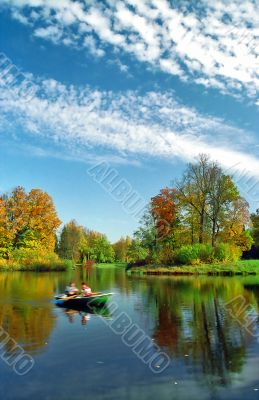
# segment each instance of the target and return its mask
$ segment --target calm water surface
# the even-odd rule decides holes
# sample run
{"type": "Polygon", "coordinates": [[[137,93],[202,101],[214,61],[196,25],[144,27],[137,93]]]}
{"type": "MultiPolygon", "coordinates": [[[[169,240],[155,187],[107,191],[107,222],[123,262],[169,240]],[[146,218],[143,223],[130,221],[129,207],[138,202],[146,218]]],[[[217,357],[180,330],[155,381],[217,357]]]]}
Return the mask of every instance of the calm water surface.
{"type": "MultiPolygon", "coordinates": [[[[250,325],[243,308],[232,304],[226,309],[225,304],[240,296],[257,310],[259,303],[259,277],[218,278],[214,277],[186,278],[148,277],[140,278],[127,276],[122,269],[95,269],[91,271],[76,271],[72,273],[0,273],[0,324],[33,358],[36,364],[25,376],[19,376],[0,358],[0,398],[5,400],[34,399],[58,400],[83,399],[150,399],[180,399],[259,399],[259,347],[256,322],[250,325]],[[59,308],[52,301],[53,295],[61,292],[72,277],[78,285],[86,278],[93,290],[107,290],[115,293],[113,300],[131,317],[133,322],[139,325],[170,358],[170,365],[163,372],[154,374],[122,341],[120,336],[113,333],[107,321],[98,315],[59,308]]],[[[106,317],[111,322],[114,315],[106,309],[106,317]]],[[[6,349],[11,355],[13,349],[6,349]]]]}

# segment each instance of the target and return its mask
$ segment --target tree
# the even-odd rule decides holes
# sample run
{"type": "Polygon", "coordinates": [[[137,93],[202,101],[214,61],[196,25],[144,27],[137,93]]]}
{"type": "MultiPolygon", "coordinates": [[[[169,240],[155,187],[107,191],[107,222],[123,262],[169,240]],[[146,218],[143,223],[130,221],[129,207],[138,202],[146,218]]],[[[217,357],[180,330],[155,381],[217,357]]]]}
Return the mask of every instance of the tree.
{"type": "Polygon", "coordinates": [[[87,229],[80,225],[74,220],[72,220],[63,227],[60,237],[59,244],[59,253],[62,258],[66,258],[71,259],[75,262],[82,262],[84,259],[89,260],[94,260],[97,262],[114,262],[114,251],[111,244],[108,240],[106,236],[101,233],[91,230],[87,229]]]}
{"type": "Polygon", "coordinates": [[[182,211],[183,221],[190,224],[192,243],[193,245],[196,236],[195,232],[198,228],[198,243],[206,243],[210,240],[213,247],[216,245],[217,238],[219,234],[227,229],[226,225],[231,219],[231,211],[236,210],[235,206],[242,203],[243,213],[239,212],[239,220],[241,217],[243,227],[248,223],[247,214],[249,205],[243,202],[238,190],[231,176],[225,174],[220,166],[217,162],[210,161],[209,157],[205,155],[200,155],[197,163],[189,164],[181,182],[177,184],[180,202],[182,205],[182,211]]]}
{"type": "Polygon", "coordinates": [[[70,259],[75,262],[79,262],[81,257],[80,250],[81,241],[84,234],[84,228],[78,224],[75,220],[71,220],[69,223],[65,224],[63,228],[60,236],[59,247],[59,254],[62,258],[66,259],[70,259]]]}
{"type": "Polygon", "coordinates": [[[206,208],[208,207],[210,187],[211,187],[211,174],[213,165],[211,164],[207,155],[200,155],[197,163],[190,163],[187,168],[184,174],[182,181],[177,183],[177,188],[180,195],[182,204],[193,207],[199,218],[198,228],[199,230],[199,243],[204,243],[204,230],[206,219],[206,208]]]}
{"type": "Polygon", "coordinates": [[[175,194],[175,189],[164,188],[160,190],[160,193],[151,199],[150,207],[152,216],[153,216],[156,230],[156,237],[161,240],[167,240],[172,237],[174,228],[176,224],[177,217],[176,214],[175,194]]]}
{"type": "Polygon", "coordinates": [[[56,229],[60,226],[61,222],[57,216],[54,204],[52,198],[47,194],[49,193],[44,192],[39,189],[32,189],[29,193],[27,197],[28,209],[28,230],[34,231],[34,234],[41,243],[42,246],[50,251],[54,251],[55,245],[55,235],[56,229]]]}
{"type": "Polygon", "coordinates": [[[255,213],[252,213],[250,217],[251,217],[252,227],[252,235],[254,242],[255,246],[259,246],[259,209],[257,209],[255,213]]]}
{"type": "MultiPolygon", "coordinates": [[[[200,155],[197,161],[188,165],[182,179],[176,184],[176,188],[167,188],[161,189],[160,193],[152,198],[148,207],[141,221],[141,225],[134,235],[137,244],[148,251],[149,260],[156,262],[171,263],[174,258],[174,252],[184,245],[207,244],[214,248],[221,242],[229,244],[233,254],[240,254],[240,250],[250,249],[252,242],[252,238],[248,229],[249,225],[249,204],[240,195],[238,189],[231,176],[226,174],[218,163],[210,160],[207,155],[200,155]]],[[[259,221],[259,217],[254,216],[255,223],[259,221]]]]}
{"type": "Polygon", "coordinates": [[[135,263],[133,262],[143,261],[146,259],[149,254],[149,250],[143,246],[142,242],[138,239],[133,239],[131,245],[129,246],[128,253],[127,253],[129,261],[135,263]]]}
{"type": "Polygon", "coordinates": [[[1,251],[7,259],[13,250],[21,248],[36,249],[42,248],[53,253],[55,244],[55,234],[57,229],[61,222],[58,217],[52,199],[49,194],[39,189],[33,189],[27,194],[22,186],[14,189],[10,195],[3,195],[0,197],[1,241],[1,251]]]}
{"type": "MultiPolygon", "coordinates": [[[[209,202],[208,215],[211,221],[212,225],[212,245],[214,248],[216,241],[217,235],[221,227],[220,222],[221,216],[226,212],[233,202],[237,201],[240,198],[238,190],[230,176],[224,174],[222,170],[218,165],[214,163],[211,167],[211,181],[209,195],[209,202]]],[[[246,218],[244,222],[245,224],[246,218]]]]}
{"type": "Polygon", "coordinates": [[[93,244],[92,251],[92,255],[95,261],[99,263],[113,262],[114,260],[114,251],[111,244],[105,235],[101,235],[103,236],[96,237],[93,244]]]}
{"type": "Polygon", "coordinates": [[[114,250],[115,254],[115,258],[117,261],[128,262],[128,255],[127,255],[129,247],[130,246],[132,241],[130,237],[128,235],[126,238],[122,237],[115,243],[112,246],[114,250]]]}
{"type": "Polygon", "coordinates": [[[222,226],[222,230],[220,233],[220,238],[222,242],[230,243],[239,247],[244,251],[250,250],[253,240],[249,232],[246,228],[250,222],[249,207],[248,203],[244,198],[240,197],[230,203],[228,209],[222,217],[222,221],[219,222],[222,226]]]}

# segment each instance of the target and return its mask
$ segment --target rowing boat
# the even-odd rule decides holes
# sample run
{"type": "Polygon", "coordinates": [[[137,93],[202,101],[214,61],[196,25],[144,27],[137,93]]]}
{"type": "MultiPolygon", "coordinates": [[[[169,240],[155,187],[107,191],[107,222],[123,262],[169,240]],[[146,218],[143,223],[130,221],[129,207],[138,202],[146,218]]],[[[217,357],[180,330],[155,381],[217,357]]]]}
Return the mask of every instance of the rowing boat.
{"type": "Polygon", "coordinates": [[[57,306],[58,305],[63,305],[69,307],[78,306],[82,307],[87,306],[88,308],[95,307],[102,307],[106,304],[113,293],[97,293],[99,294],[94,294],[89,296],[77,295],[68,297],[67,295],[63,294],[55,296],[57,306]]]}

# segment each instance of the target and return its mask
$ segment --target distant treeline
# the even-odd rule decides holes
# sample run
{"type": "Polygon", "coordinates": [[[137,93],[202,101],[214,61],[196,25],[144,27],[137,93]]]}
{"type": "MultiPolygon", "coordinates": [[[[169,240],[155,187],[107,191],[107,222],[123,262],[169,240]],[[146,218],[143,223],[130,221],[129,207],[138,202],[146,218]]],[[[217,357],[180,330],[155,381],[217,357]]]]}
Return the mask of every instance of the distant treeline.
{"type": "Polygon", "coordinates": [[[116,261],[122,261],[127,262],[127,249],[132,240],[128,237],[122,238],[114,244],[111,244],[105,235],[96,231],[88,229],[80,225],[74,220],[73,220],[66,224],[65,224],[57,241],[56,250],[61,258],[70,259],[77,263],[81,263],[88,260],[92,260],[98,263],[110,263],[116,261]]]}

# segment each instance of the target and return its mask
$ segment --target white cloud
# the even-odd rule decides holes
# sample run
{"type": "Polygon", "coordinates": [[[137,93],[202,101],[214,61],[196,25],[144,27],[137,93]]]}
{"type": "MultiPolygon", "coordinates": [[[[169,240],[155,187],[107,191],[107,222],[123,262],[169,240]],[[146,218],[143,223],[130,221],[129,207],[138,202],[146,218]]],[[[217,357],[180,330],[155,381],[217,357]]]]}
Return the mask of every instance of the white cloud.
{"type": "Polygon", "coordinates": [[[135,57],[140,61],[149,63],[153,67],[177,76],[182,80],[194,82],[217,89],[224,93],[231,93],[236,96],[247,96],[254,99],[259,88],[258,67],[258,55],[259,49],[257,43],[259,30],[258,25],[259,3],[251,0],[235,0],[231,2],[227,0],[203,0],[199,2],[189,2],[181,1],[171,3],[165,0],[126,0],[101,2],[89,0],[83,2],[68,0],[53,1],[49,0],[3,0],[12,7],[13,15],[23,23],[29,23],[35,26],[34,34],[57,43],[65,43],[80,47],[81,43],[95,56],[100,57],[106,46],[110,45],[135,57]],[[24,19],[23,11],[25,6],[30,6],[34,17],[24,19]],[[58,29],[55,35],[53,30],[54,26],[58,29]],[[94,52],[92,39],[96,42],[94,52]],[[71,26],[77,33],[72,32],[71,26]]]}
{"type": "Polygon", "coordinates": [[[105,55],[105,51],[102,49],[97,47],[96,41],[92,36],[88,35],[89,36],[85,36],[84,40],[84,44],[87,48],[88,46],[89,51],[92,55],[97,57],[101,57],[105,55]]]}
{"type": "MultiPolygon", "coordinates": [[[[36,95],[28,101],[22,95],[22,91],[2,87],[0,103],[2,112],[9,122],[15,120],[13,130],[22,132],[30,135],[38,141],[43,140],[51,141],[69,153],[73,152],[73,158],[77,154],[80,160],[89,150],[98,152],[101,148],[119,160],[140,156],[158,157],[170,160],[177,157],[183,160],[191,160],[200,153],[206,153],[228,168],[236,164],[236,169],[241,171],[245,168],[251,176],[259,176],[259,162],[255,157],[252,152],[256,142],[251,133],[237,128],[220,119],[199,113],[193,108],[186,107],[178,102],[171,93],[162,93],[150,92],[141,97],[137,92],[115,93],[108,91],[93,90],[88,87],[77,88],[73,86],[68,87],[52,79],[39,81],[34,83],[36,95]]],[[[12,133],[10,125],[7,132],[12,133]]]]}
{"type": "Polygon", "coordinates": [[[56,43],[60,40],[62,36],[62,32],[60,28],[56,26],[51,25],[46,28],[39,28],[35,30],[34,35],[37,37],[50,40],[56,43]]]}

